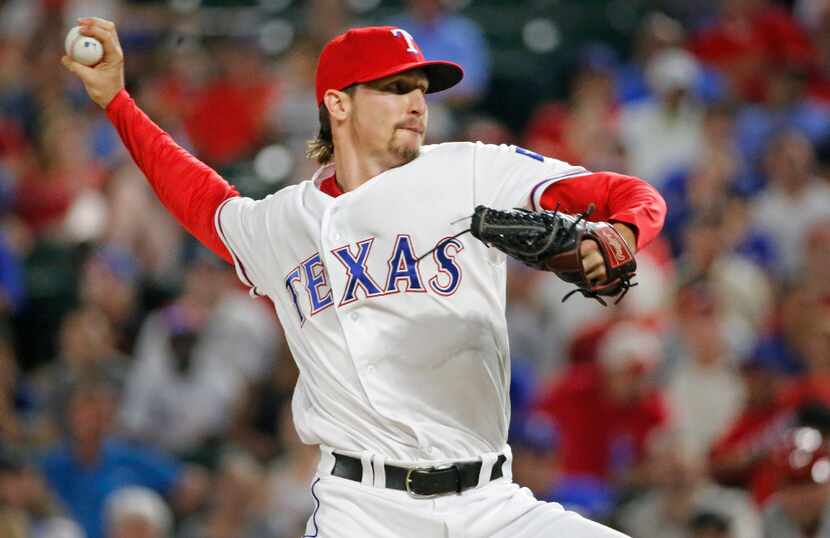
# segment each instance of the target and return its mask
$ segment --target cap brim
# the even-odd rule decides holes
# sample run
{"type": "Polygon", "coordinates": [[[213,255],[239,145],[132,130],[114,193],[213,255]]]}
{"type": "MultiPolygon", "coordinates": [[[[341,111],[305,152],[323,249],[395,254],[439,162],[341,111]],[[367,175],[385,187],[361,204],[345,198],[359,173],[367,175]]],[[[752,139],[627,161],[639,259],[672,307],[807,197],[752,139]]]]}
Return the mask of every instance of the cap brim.
{"type": "Polygon", "coordinates": [[[429,86],[426,93],[433,93],[442,91],[451,88],[460,82],[463,77],[463,70],[460,65],[447,61],[421,61],[398,65],[387,71],[373,74],[371,79],[356,81],[359,83],[364,83],[412,70],[419,69],[423,70],[429,82],[429,86]]]}
{"type": "Polygon", "coordinates": [[[460,82],[463,78],[463,69],[459,65],[452,62],[440,61],[429,61],[422,64],[422,68],[426,74],[429,81],[429,87],[427,93],[439,92],[451,88],[460,82]]]}

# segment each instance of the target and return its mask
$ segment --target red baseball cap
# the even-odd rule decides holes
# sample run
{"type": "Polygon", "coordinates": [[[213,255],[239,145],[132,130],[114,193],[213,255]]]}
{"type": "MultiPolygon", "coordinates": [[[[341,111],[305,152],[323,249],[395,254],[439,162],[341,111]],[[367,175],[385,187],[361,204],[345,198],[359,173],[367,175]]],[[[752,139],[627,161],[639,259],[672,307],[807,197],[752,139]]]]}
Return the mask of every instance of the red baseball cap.
{"type": "Polygon", "coordinates": [[[379,26],[352,29],[334,38],[326,44],[319,58],[316,75],[316,95],[318,106],[322,104],[324,94],[329,89],[342,90],[354,84],[367,82],[414,69],[422,69],[429,80],[428,94],[451,88],[463,78],[463,69],[455,63],[447,61],[427,61],[411,35],[403,29],[390,26],[379,26]]]}

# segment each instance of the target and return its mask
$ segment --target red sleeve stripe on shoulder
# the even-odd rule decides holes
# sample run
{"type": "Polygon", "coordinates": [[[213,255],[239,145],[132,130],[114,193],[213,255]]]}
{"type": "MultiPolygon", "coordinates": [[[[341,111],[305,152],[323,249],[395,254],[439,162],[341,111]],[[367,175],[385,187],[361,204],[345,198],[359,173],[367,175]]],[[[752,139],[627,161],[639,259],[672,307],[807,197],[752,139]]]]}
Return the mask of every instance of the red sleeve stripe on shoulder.
{"type": "Polygon", "coordinates": [[[237,270],[237,274],[241,281],[250,288],[252,293],[257,296],[266,296],[259,291],[248,276],[243,264],[234,252],[225,235],[222,226],[220,215],[222,209],[234,198],[229,198],[223,202],[217,209],[215,215],[215,226],[219,237],[229,253],[237,270]]]}

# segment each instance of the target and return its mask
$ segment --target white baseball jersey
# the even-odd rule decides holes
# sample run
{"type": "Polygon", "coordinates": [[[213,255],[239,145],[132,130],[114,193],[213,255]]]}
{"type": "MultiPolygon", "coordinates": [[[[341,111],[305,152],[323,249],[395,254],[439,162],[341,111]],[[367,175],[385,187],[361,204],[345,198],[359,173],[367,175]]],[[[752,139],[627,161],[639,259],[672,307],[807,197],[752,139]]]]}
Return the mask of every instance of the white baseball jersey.
{"type": "Polygon", "coordinates": [[[419,464],[476,459],[481,454],[505,450],[510,413],[509,396],[510,367],[505,316],[505,256],[469,235],[442,241],[470,226],[469,217],[478,203],[497,208],[534,207],[546,186],[558,180],[589,173],[584,169],[515,147],[465,143],[450,143],[424,147],[420,156],[406,165],[383,172],[354,190],[333,198],[319,189],[320,183],[334,173],[334,166],[321,167],[312,180],[288,187],[259,201],[243,198],[228,199],[216,212],[216,229],[234,258],[238,275],[255,293],[272,299],[300,373],[292,407],[296,426],[302,441],[343,451],[379,454],[391,463],[419,464]],[[416,258],[440,245],[433,253],[416,263],[416,258]]]}

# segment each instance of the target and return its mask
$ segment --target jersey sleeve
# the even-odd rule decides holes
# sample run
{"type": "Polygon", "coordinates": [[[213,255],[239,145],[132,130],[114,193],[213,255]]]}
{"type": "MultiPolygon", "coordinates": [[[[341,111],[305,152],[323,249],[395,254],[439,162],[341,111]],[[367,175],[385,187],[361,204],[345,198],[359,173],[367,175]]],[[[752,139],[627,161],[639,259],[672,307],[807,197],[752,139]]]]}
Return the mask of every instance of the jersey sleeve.
{"type": "Polygon", "coordinates": [[[507,209],[517,207],[532,208],[547,186],[567,178],[577,177],[589,173],[585,168],[544,156],[517,146],[484,144],[479,142],[475,144],[474,157],[474,179],[473,184],[475,205],[481,204],[498,209],[507,209]]]}
{"type": "Polygon", "coordinates": [[[259,296],[266,296],[269,290],[268,267],[265,257],[270,254],[270,245],[263,241],[263,237],[267,237],[267,232],[270,228],[268,221],[268,207],[275,202],[275,195],[272,194],[261,200],[255,201],[246,197],[231,198],[222,203],[215,214],[215,228],[221,241],[231,256],[238,277],[242,283],[249,287],[252,295],[259,296]]]}
{"type": "Polygon", "coordinates": [[[648,183],[635,177],[609,172],[592,172],[582,167],[544,156],[517,146],[477,144],[474,156],[474,199],[476,205],[481,204],[498,209],[521,207],[536,210],[552,210],[556,208],[567,213],[583,213],[592,204],[596,207],[589,220],[625,223],[632,227],[637,238],[637,249],[643,248],[657,236],[662,228],[667,210],[662,196],[648,183]]]}
{"type": "Polygon", "coordinates": [[[533,210],[552,210],[558,207],[561,211],[572,214],[585,212],[591,203],[596,208],[588,219],[595,221],[620,222],[628,225],[634,229],[637,240],[637,250],[644,248],[657,236],[662,228],[667,211],[666,203],[657,190],[646,182],[638,178],[610,172],[598,172],[584,174],[564,180],[550,183],[538,192],[533,202],[533,210]]]}
{"type": "Polygon", "coordinates": [[[144,114],[125,90],[121,90],[106,108],[107,114],[133,159],[145,176],[162,203],[186,230],[217,255],[230,263],[231,257],[218,237],[214,224],[214,217],[217,209],[223,201],[238,196],[238,192],[213,170],[175,143],[171,137],[144,114]]]}

